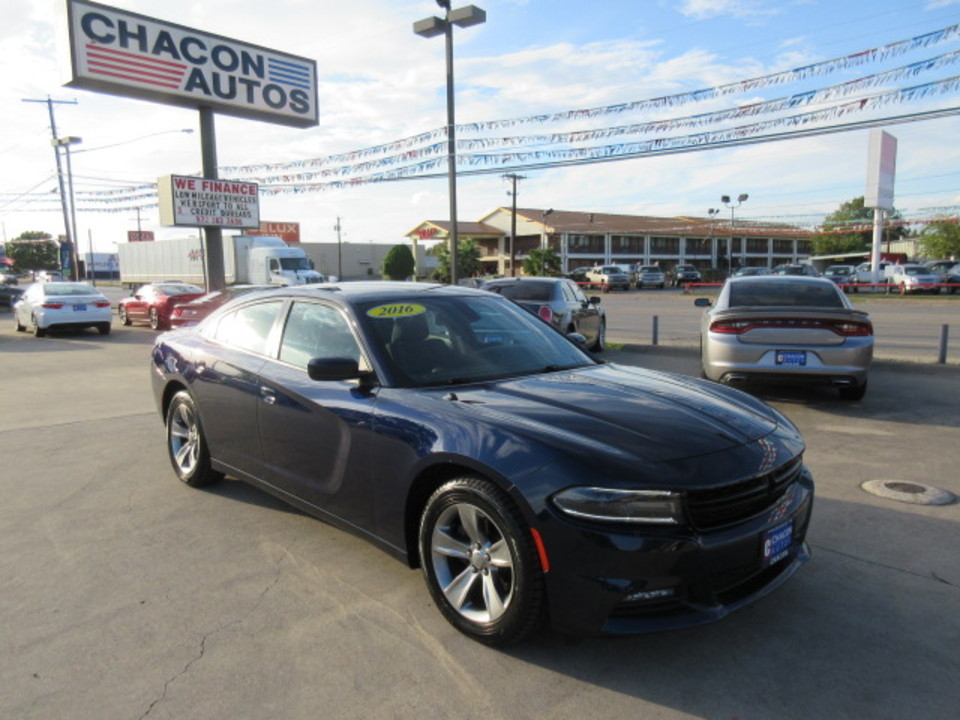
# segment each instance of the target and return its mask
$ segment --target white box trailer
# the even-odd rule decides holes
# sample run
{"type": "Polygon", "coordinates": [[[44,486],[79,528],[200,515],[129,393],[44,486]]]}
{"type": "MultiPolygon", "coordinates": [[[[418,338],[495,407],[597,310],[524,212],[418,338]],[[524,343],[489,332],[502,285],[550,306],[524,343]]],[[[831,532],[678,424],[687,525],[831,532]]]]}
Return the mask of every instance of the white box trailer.
{"type": "MultiPolygon", "coordinates": [[[[263,284],[294,285],[324,282],[325,278],[313,268],[312,263],[301,248],[288,246],[280,238],[269,236],[236,235],[223,237],[223,265],[226,284],[263,284]]],[[[174,280],[204,286],[206,274],[206,264],[203,241],[198,237],[148,242],[123,243],[118,245],[120,280],[125,287],[137,287],[143,284],[174,280]]]]}

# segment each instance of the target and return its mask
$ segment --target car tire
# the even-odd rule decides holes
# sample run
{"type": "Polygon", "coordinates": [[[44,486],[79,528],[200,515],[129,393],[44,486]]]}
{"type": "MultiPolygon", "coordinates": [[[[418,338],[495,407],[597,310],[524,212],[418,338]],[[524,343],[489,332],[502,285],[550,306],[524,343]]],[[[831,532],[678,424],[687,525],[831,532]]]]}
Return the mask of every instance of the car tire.
{"type": "Polygon", "coordinates": [[[14,314],[15,328],[16,332],[24,332],[27,328],[21,324],[18,313],[15,310],[13,314],[14,314]]]}
{"type": "Polygon", "coordinates": [[[519,641],[534,632],[542,619],[544,608],[544,590],[543,573],[533,535],[508,497],[492,483],[477,477],[462,477],[445,482],[430,497],[421,516],[419,534],[419,549],[421,565],[429,592],[443,615],[457,629],[472,639],[490,646],[502,646],[519,641]]]}
{"type": "Polygon", "coordinates": [[[605,345],[605,341],[606,325],[605,320],[601,320],[598,331],[597,337],[594,343],[588,348],[593,352],[603,352],[605,345]]]}
{"type": "Polygon", "coordinates": [[[839,388],[839,395],[841,399],[853,401],[857,401],[862,400],[866,393],[868,384],[865,380],[861,385],[839,388]]]}
{"type": "Polygon", "coordinates": [[[101,323],[97,325],[97,329],[100,335],[103,336],[109,335],[111,331],[111,323],[101,323]]]}
{"type": "Polygon", "coordinates": [[[187,391],[180,391],[173,397],[167,410],[165,420],[168,455],[179,480],[192,487],[201,487],[215,483],[223,478],[223,474],[212,469],[206,440],[194,401],[187,391]]]}
{"type": "Polygon", "coordinates": [[[130,326],[131,322],[126,309],[122,304],[118,310],[119,319],[121,324],[124,326],[130,326]]]}
{"type": "Polygon", "coordinates": [[[151,328],[155,330],[161,329],[161,324],[159,314],[156,308],[150,308],[149,313],[149,323],[151,328]]]}

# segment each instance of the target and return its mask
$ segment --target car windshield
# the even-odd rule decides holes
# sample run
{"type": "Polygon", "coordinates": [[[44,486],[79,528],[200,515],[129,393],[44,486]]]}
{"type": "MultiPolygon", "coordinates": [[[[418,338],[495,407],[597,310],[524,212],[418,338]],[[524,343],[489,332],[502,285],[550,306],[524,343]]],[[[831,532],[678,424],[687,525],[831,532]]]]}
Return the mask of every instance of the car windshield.
{"type": "Polygon", "coordinates": [[[830,267],[826,269],[825,274],[828,275],[843,275],[843,276],[851,274],[852,270],[850,268],[843,266],[845,267],[830,267]]]}
{"type": "Polygon", "coordinates": [[[90,285],[79,283],[52,282],[44,284],[44,294],[48,296],[83,296],[99,294],[97,290],[90,285]]]}
{"type": "Polygon", "coordinates": [[[548,301],[552,299],[554,283],[539,281],[521,281],[521,282],[489,286],[486,289],[516,301],[548,301]]]}
{"type": "Polygon", "coordinates": [[[751,307],[776,306],[841,308],[845,307],[835,285],[828,282],[757,282],[733,282],[730,287],[728,307],[751,307]]]}
{"type": "Polygon", "coordinates": [[[906,274],[911,276],[932,274],[929,269],[922,266],[905,266],[904,270],[906,274]]]}
{"type": "Polygon", "coordinates": [[[644,266],[640,269],[642,273],[659,273],[661,269],[657,266],[644,266]]]}
{"type": "Polygon", "coordinates": [[[302,257],[282,257],[280,260],[280,265],[283,270],[295,270],[293,271],[307,270],[311,269],[308,258],[302,257]]]}
{"type": "Polygon", "coordinates": [[[596,364],[587,353],[523,309],[490,293],[484,296],[424,297],[396,302],[365,303],[358,307],[360,321],[371,343],[379,348],[379,355],[390,363],[398,385],[408,387],[462,384],[577,368],[596,364]]]}
{"type": "Polygon", "coordinates": [[[617,266],[605,266],[602,268],[602,272],[608,274],[619,274],[623,272],[622,269],[617,266]]]}

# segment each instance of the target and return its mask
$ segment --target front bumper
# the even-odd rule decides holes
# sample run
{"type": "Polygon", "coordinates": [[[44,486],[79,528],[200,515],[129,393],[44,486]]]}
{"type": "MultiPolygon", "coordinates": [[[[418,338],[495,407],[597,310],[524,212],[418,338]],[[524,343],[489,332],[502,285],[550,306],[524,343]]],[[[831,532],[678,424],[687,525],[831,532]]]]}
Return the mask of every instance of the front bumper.
{"type": "Polygon", "coordinates": [[[580,635],[647,633],[711,623],[766,595],[785,583],[811,555],[805,540],[811,514],[814,492],[812,476],[806,468],[773,506],[749,520],[717,530],[698,532],[688,527],[647,527],[633,531],[606,531],[597,525],[570,526],[567,519],[558,517],[541,527],[552,569],[545,575],[551,624],[558,631],[580,635]],[[789,544],[772,563],[763,559],[764,538],[770,531],[790,527],[789,544]]]}

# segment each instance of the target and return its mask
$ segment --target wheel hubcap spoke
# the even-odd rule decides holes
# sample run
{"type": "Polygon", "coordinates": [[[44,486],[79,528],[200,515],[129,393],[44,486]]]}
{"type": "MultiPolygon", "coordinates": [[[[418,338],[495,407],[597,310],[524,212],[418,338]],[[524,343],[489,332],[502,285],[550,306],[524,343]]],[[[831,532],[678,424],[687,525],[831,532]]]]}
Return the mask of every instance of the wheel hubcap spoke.
{"type": "Polygon", "coordinates": [[[487,623],[495,621],[504,615],[510,605],[514,588],[514,562],[508,543],[491,517],[477,506],[464,502],[450,506],[440,514],[431,534],[431,552],[436,581],[446,601],[463,617],[474,622],[487,623]]]}
{"type": "Polygon", "coordinates": [[[470,554],[470,548],[469,544],[463,542],[450,535],[445,528],[436,527],[433,533],[432,546],[433,552],[448,557],[469,560],[470,554]]]}
{"type": "Polygon", "coordinates": [[[500,589],[496,580],[497,573],[494,569],[493,571],[482,574],[483,592],[484,602],[486,606],[491,620],[496,620],[505,612],[506,608],[504,603],[504,599],[500,594],[500,589]]]}
{"type": "Polygon", "coordinates": [[[450,584],[443,588],[443,593],[451,604],[457,609],[462,611],[468,599],[471,590],[479,577],[469,566],[456,576],[450,584]]]}

